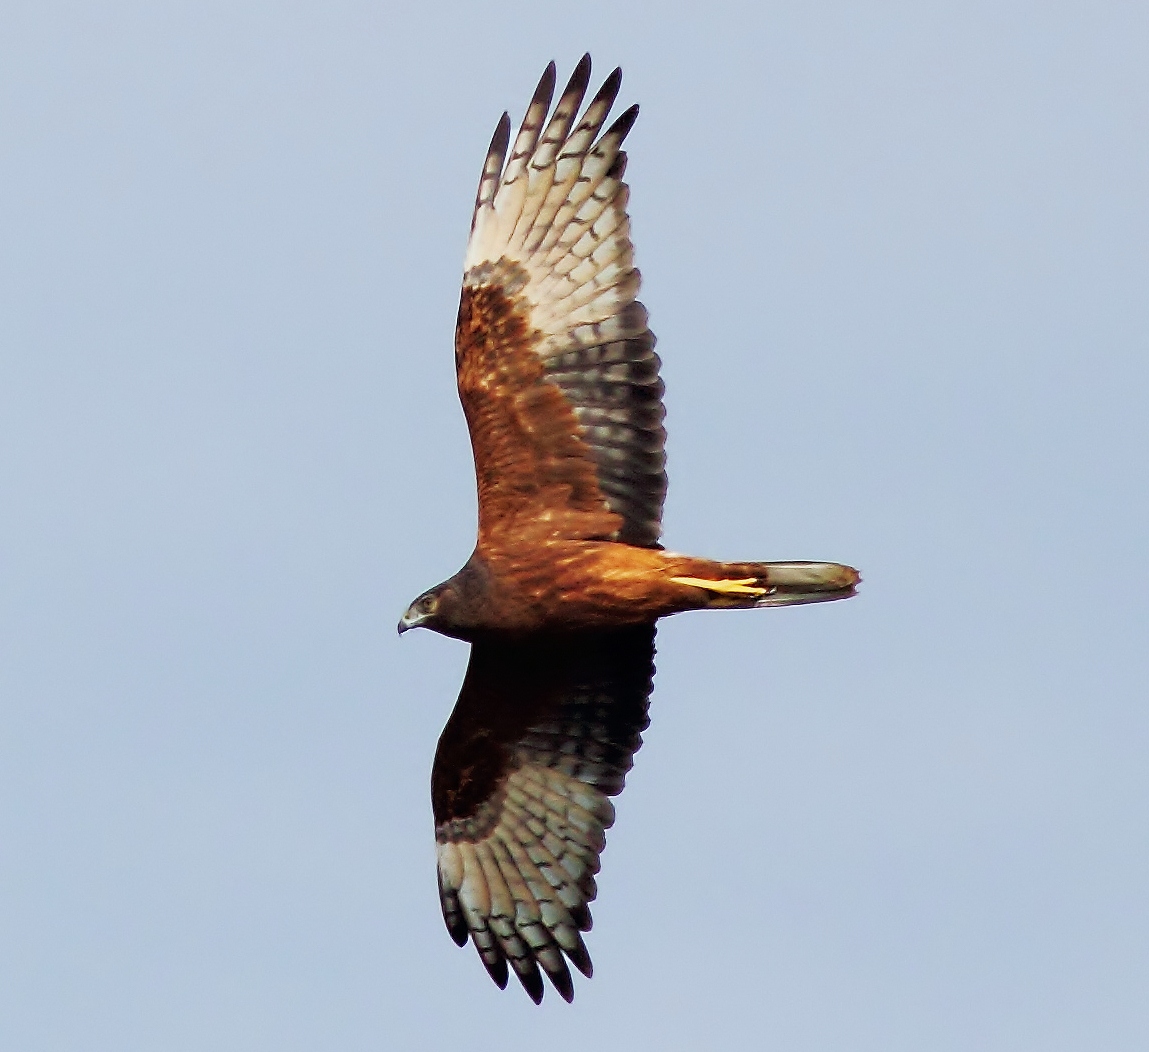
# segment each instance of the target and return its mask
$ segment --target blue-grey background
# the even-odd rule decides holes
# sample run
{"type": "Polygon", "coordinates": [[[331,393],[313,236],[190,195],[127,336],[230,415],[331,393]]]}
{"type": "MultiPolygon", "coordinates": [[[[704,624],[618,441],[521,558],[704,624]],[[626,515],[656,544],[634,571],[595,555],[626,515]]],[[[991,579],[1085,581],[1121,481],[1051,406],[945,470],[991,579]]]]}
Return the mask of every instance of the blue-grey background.
{"type": "Polygon", "coordinates": [[[1143,1049],[1149,1039],[1149,514],[1146,407],[1149,390],[1149,10],[1142,2],[782,3],[51,3],[5,4],[0,60],[0,1044],[12,1050],[740,1049],[993,1050],[1143,1049]],[[504,107],[517,119],[548,59],[565,75],[589,48],[597,82],[617,63],[627,71],[621,101],[644,104],[629,144],[634,237],[668,384],[670,476],[664,539],[673,548],[720,557],[835,559],[863,568],[862,596],[830,607],[675,618],[662,627],[652,724],[609,840],[589,944],[597,967],[572,1007],[499,990],[443,930],[435,892],[428,780],[435,740],[456,696],[467,647],[423,632],[398,640],[393,625],[411,596],[453,572],[471,551],[475,517],[469,448],[453,385],[451,341],[470,205],[489,134],[504,107]]]}

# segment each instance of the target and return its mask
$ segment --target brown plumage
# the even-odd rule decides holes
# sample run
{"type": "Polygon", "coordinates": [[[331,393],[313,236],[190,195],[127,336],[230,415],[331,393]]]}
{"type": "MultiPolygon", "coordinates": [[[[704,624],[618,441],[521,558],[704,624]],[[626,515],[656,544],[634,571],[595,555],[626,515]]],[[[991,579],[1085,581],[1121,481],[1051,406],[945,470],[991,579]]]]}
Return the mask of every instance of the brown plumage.
{"type": "Polygon", "coordinates": [[[467,253],[456,334],[457,382],[473,445],[479,504],[478,543],[465,568],[412,603],[398,628],[425,627],[471,642],[471,659],[458,702],[439,741],[432,776],[441,904],[449,932],[461,946],[470,937],[493,979],[503,987],[512,969],[536,1003],[543,995],[542,971],[567,1001],[574,996],[567,960],[589,977],[592,966],[580,933],[588,930],[599,860],[614,813],[609,798],[620,792],[645,728],[652,682],[656,619],[689,609],[762,607],[828,601],[852,596],[860,576],[851,567],[830,563],[723,563],[666,552],[659,543],[666,482],[661,378],[633,261],[621,144],[638,114],[634,106],[601,132],[622,80],[616,69],[575,123],[589,81],[590,59],[584,55],[548,121],[555,80],[553,62],[543,75],[509,154],[509,118],[503,114],[484,164],[467,253]]]}

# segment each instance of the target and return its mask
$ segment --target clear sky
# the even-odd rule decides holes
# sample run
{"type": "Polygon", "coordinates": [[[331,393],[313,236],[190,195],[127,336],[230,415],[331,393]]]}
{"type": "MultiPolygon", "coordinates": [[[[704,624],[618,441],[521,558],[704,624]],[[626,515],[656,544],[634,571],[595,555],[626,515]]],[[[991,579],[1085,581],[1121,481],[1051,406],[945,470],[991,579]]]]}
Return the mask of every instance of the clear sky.
{"type": "Polygon", "coordinates": [[[1149,1038],[1149,294],[1149,8],[1142,2],[433,4],[189,2],[73,4],[8,2],[0,51],[0,1041],[17,1051],[154,1052],[428,1049],[1019,1050],[1144,1049],[1149,1038]],[[426,633],[394,634],[408,600],[461,566],[473,545],[475,510],[469,448],[454,389],[451,344],[464,242],[484,149],[503,109],[518,119],[548,59],[566,76],[584,49],[593,52],[595,86],[616,63],[626,70],[620,103],[644,106],[629,142],[634,239],[668,388],[668,546],[720,558],[843,560],[865,573],[860,597],[824,607],[672,618],[661,630],[652,724],[611,831],[588,943],[597,969],[571,1006],[493,987],[472,950],[455,949],[438,915],[428,785],[433,748],[460,685],[467,646],[426,633]]]}

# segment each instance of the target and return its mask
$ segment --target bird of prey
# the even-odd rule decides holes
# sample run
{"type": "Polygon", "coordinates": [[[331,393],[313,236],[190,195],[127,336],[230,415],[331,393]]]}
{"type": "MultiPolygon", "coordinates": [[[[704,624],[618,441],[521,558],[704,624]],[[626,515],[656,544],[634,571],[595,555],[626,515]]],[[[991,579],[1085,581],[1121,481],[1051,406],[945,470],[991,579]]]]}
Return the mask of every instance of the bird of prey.
{"type": "Polygon", "coordinates": [[[630,242],[623,142],[639,111],[633,105],[602,131],[621,85],[616,68],[578,118],[591,70],[584,55],[551,113],[556,68],[551,62],[539,82],[508,156],[510,121],[504,112],[489,147],[478,190],[467,249],[455,340],[458,389],[472,441],[478,492],[477,548],[459,573],[415,599],[399,623],[400,633],[420,625],[471,643],[470,659],[459,698],[437,745],[431,781],[441,907],[449,933],[461,947],[470,938],[494,982],[505,988],[509,966],[536,1004],[543,996],[542,970],[565,1001],[574,997],[568,960],[589,978],[592,965],[583,940],[613,806],[648,723],[656,620],[686,610],[775,607],[852,597],[860,575],[847,565],[815,562],[719,562],[672,553],[658,542],[666,486],[663,387],[630,242]]]}

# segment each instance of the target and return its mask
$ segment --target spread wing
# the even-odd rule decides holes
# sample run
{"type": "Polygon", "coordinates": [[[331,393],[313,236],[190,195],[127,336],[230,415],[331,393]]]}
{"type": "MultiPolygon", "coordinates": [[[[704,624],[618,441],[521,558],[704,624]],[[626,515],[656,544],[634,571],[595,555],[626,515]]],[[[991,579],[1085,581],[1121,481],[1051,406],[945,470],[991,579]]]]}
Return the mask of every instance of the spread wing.
{"type": "Polygon", "coordinates": [[[640,283],[629,234],[623,141],[638,115],[634,105],[600,134],[621,83],[621,72],[615,69],[576,123],[589,78],[591,60],[585,55],[547,121],[556,78],[553,62],[544,73],[507,159],[510,121],[505,113],[490,146],[479,188],[467,252],[456,339],[459,390],[471,435],[478,485],[480,542],[497,537],[607,539],[657,547],[666,485],[662,393],[658,359],[644,306],[635,299],[640,283]]]}
{"type": "Polygon", "coordinates": [[[441,904],[448,931],[460,947],[470,937],[494,982],[505,988],[509,964],[536,1004],[544,995],[540,967],[567,1002],[573,998],[573,984],[564,956],[589,978],[592,965],[580,933],[592,927],[588,905],[597,895],[594,877],[614,813],[609,797],[620,792],[645,728],[653,674],[654,626],[637,626],[617,631],[524,642],[476,641],[458,702],[438,744],[431,780],[441,904]]]}

